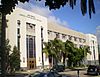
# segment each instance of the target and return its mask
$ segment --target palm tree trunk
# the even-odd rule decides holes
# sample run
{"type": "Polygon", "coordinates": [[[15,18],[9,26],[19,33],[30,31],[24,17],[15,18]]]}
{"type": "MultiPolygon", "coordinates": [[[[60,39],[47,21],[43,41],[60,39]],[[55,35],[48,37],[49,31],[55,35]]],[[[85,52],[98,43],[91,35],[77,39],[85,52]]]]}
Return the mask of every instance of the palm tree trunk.
{"type": "Polygon", "coordinates": [[[1,76],[0,77],[6,77],[6,57],[5,50],[6,36],[6,16],[3,12],[2,14],[2,19],[1,32],[1,46],[0,50],[2,50],[0,52],[1,56],[0,54],[1,60],[1,76]]]}

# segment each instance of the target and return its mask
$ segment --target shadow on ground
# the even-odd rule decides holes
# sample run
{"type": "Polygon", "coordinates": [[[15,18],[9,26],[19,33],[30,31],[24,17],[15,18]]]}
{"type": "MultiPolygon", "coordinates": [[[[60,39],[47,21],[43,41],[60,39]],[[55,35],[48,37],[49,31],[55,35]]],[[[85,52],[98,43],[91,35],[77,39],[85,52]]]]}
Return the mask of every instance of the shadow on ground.
{"type": "Polygon", "coordinates": [[[62,77],[78,77],[78,76],[67,74],[62,74],[61,73],[62,77]]]}
{"type": "Polygon", "coordinates": [[[7,75],[7,77],[24,77],[29,74],[16,74],[14,75],[7,75]]]}

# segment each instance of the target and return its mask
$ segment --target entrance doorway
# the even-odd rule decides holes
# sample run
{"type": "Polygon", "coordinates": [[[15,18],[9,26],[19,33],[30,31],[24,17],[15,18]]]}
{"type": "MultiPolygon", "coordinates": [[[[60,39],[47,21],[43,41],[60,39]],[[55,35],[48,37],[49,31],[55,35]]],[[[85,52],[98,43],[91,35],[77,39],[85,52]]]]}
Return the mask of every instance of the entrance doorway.
{"type": "Polygon", "coordinates": [[[36,69],[36,58],[28,58],[28,62],[27,63],[28,69],[36,69]]]}

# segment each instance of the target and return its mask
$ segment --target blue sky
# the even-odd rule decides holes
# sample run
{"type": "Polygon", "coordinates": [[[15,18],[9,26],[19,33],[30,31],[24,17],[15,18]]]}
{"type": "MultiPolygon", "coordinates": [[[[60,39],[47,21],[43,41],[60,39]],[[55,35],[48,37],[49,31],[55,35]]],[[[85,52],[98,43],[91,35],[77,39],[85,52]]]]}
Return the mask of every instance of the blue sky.
{"type": "Polygon", "coordinates": [[[92,14],[92,19],[89,18],[88,13],[84,16],[82,16],[79,4],[78,3],[76,7],[75,5],[75,8],[73,10],[69,7],[67,6],[56,11],[53,11],[53,14],[57,17],[58,17],[62,20],[64,20],[69,23],[67,24],[70,25],[70,29],[71,28],[78,31],[85,33],[91,33],[95,34],[96,32],[96,27],[99,26],[100,26],[100,1],[96,1],[94,0],[95,2],[96,14],[92,14]]]}
{"type": "Polygon", "coordinates": [[[85,33],[90,33],[95,34],[96,32],[96,27],[99,26],[100,26],[100,0],[94,0],[95,2],[95,4],[96,14],[92,14],[92,18],[90,20],[88,13],[84,16],[82,16],[80,8],[79,1],[77,1],[77,5],[75,6],[73,10],[67,5],[68,6],[63,7],[58,10],[49,10],[47,9],[49,8],[44,6],[44,2],[35,2],[34,0],[30,0],[30,1],[29,3],[21,4],[21,3],[17,6],[21,6],[20,7],[33,12],[37,13],[46,17],[57,22],[58,23],[59,23],[65,26],[66,27],[73,29],[77,31],[79,31],[85,33]]]}

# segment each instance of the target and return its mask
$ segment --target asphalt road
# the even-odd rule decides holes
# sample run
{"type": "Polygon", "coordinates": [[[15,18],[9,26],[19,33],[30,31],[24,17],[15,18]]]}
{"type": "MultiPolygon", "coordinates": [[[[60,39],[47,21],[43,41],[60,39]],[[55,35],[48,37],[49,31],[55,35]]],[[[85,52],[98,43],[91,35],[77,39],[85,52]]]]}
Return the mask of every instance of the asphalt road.
{"type": "MultiPolygon", "coordinates": [[[[77,71],[73,70],[75,71],[70,70],[68,71],[65,70],[64,72],[58,72],[63,75],[63,77],[100,77],[100,75],[98,76],[87,75],[86,72],[86,70],[83,70],[79,71],[79,76],[78,76],[77,71]]],[[[9,77],[25,77],[27,75],[21,74],[17,74],[14,76],[6,76],[9,77]]]]}
{"type": "Polygon", "coordinates": [[[86,74],[86,70],[83,70],[79,71],[79,76],[78,75],[77,71],[69,71],[61,72],[59,73],[63,75],[63,77],[67,76],[67,77],[100,77],[100,75],[98,76],[93,75],[95,76],[92,75],[88,75],[86,74]]]}

